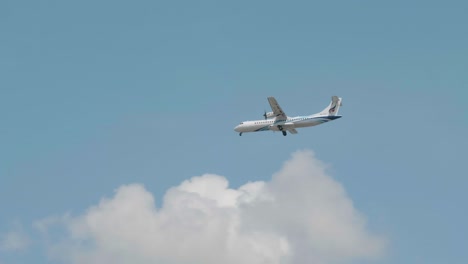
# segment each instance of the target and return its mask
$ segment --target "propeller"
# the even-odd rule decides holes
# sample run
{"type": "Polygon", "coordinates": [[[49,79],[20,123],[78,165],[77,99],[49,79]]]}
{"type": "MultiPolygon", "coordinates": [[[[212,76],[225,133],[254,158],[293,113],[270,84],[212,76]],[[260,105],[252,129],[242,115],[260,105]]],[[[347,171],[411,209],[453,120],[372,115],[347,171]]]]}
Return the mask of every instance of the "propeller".
{"type": "Polygon", "coordinates": [[[266,121],[267,117],[267,113],[265,109],[264,111],[264,115],[263,115],[266,121]]]}

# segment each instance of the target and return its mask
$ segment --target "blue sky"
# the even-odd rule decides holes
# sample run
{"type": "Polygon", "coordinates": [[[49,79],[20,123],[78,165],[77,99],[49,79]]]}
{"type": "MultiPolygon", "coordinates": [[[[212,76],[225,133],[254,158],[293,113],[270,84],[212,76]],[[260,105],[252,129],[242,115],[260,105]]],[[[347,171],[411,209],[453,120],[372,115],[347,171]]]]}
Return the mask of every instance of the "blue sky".
{"type": "Polygon", "coordinates": [[[296,150],[312,149],[318,158],[329,165],[329,172],[346,190],[354,205],[366,218],[369,229],[389,240],[385,255],[368,263],[466,263],[468,254],[464,248],[468,241],[467,181],[465,168],[468,127],[468,116],[465,104],[468,88],[468,31],[467,4],[461,1],[395,1],[387,3],[372,1],[294,1],[225,1],[103,1],[3,1],[0,5],[0,145],[0,234],[19,231],[28,237],[29,244],[21,250],[0,250],[0,263],[50,263],[45,247],[33,223],[46,217],[68,213],[79,215],[124,184],[141,183],[153,194],[158,205],[167,189],[189,178],[207,173],[223,174],[234,188],[251,181],[268,180],[296,150]],[[240,121],[261,118],[264,110],[269,110],[266,96],[275,96],[287,114],[292,116],[318,112],[328,104],[331,94],[343,97],[342,119],[284,137],[270,132],[239,135],[232,130],[240,121]]]}

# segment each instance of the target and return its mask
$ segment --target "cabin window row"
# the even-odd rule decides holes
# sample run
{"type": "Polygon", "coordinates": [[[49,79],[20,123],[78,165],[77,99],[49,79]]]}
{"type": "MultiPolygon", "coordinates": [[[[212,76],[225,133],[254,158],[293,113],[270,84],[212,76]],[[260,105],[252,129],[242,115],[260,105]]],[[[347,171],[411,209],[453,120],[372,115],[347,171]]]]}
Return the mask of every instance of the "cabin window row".
{"type": "MultiPolygon", "coordinates": [[[[295,121],[299,121],[307,119],[305,118],[299,118],[295,119],[285,120],[285,122],[295,121]]],[[[262,124],[273,123],[273,121],[258,121],[260,122],[255,122],[255,124],[262,124]]]]}

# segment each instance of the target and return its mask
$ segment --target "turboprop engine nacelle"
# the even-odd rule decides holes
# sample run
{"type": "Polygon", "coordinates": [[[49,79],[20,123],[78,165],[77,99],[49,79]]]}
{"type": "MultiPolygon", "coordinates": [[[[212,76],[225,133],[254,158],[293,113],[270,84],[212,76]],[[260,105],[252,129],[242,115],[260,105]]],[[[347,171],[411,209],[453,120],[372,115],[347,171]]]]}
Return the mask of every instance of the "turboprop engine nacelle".
{"type": "Polygon", "coordinates": [[[265,112],[263,116],[266,118],[264,119],[274,118],[275,116],[273,112],[267,112],[269,113],[265,112]]]}

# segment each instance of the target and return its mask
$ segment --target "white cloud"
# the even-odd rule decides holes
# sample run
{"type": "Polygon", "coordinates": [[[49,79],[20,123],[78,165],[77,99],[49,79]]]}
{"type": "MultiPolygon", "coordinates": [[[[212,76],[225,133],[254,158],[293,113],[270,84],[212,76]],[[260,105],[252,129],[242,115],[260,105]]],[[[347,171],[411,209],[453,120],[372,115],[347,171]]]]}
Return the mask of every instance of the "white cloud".
{"type": "MultiPolygon", "coordinates": [[[[102,200],[81,216],[73,217],[67,216],[60,220],[66,229],[66,235],[51,244],[51,251],[65,263],[116,263],[211,264],[266,263],[270,264],[323,263],[340,263],[359,258],[376,257],[384,251],[384,240],[366,230],[364,217],[353,207],[352,202],[341,185],[326,174],[324,164],[315,158],[311,151],[301,151],[296,153],[270,181],[248,183],[237,189],[230,189],[225,177],[209,174],[192,178],[167,191],[161,208],[156,208],[153,195],[140,184],[124,185],[117,189],[114,197],[102,200]]],[[[57,219],[38,222],[37,226],[45,230],[57,225],[57,219]]]]}
{"type": "Polygon", "coordinates": [[[16,228],[15,230],[11,231],[8,232],[0,236],[0,250],[3,251],[18,251],[26,249],[30,243],[30,240],[28,236],[23,232],[21,228],[16,228]]]}

